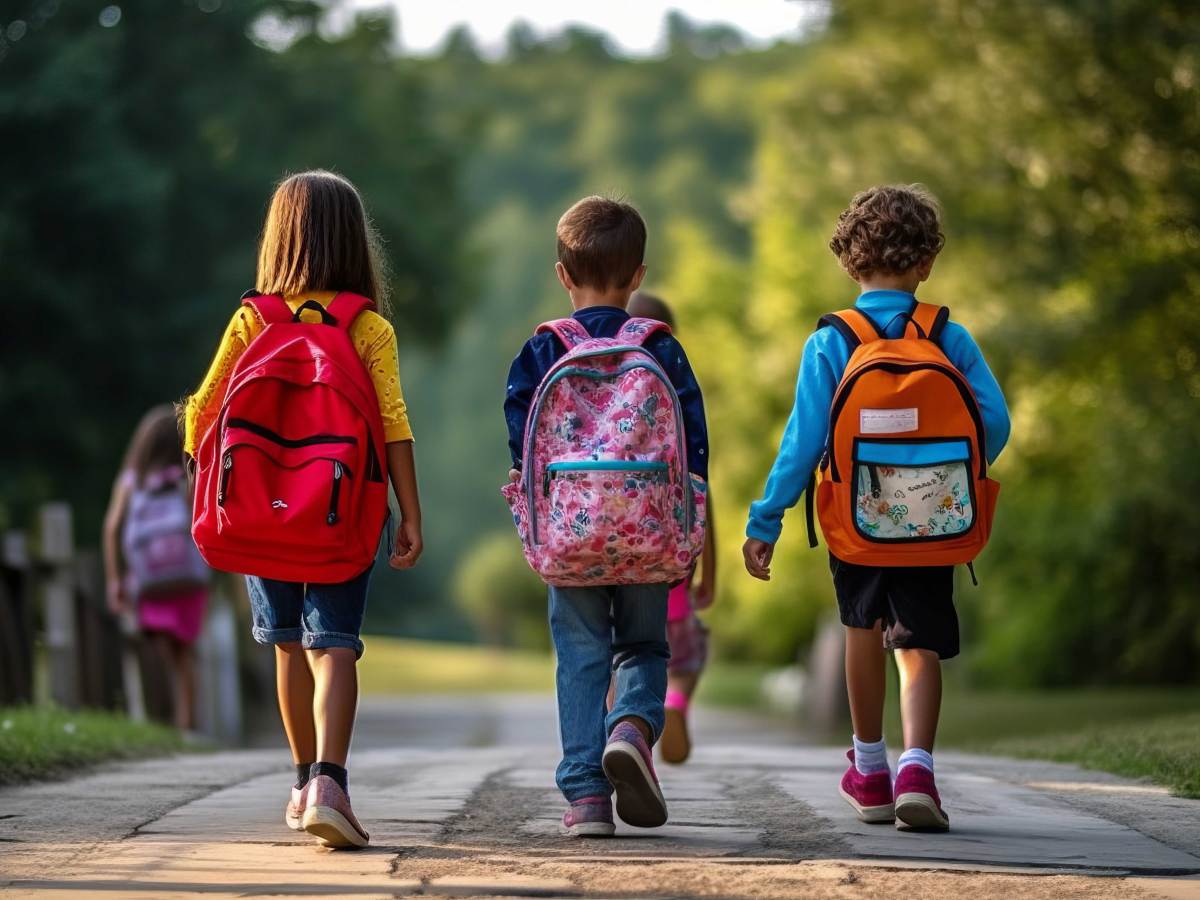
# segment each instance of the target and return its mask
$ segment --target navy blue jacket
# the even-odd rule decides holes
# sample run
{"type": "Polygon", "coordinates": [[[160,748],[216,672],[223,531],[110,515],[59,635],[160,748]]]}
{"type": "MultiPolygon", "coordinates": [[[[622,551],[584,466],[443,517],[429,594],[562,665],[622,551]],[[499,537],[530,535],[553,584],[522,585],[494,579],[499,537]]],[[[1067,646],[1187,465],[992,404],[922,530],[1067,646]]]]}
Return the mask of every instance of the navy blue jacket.
{"type": "MultiPolygon", "coordinates": [[[[702,394],[683,348],[673,336],[664,332],[657,332],[649,337],[644,346],[659,362],[676,390],[681,404],[687,445],[689,471],[708,479],[708,441],[702,394]]],[[[530,338],[512,363],[507,382],[507,392],[504,408],[509,437],[509,445],[514,467],[520,468],[523,449],[524,430],[534,393],[547,372],[566,352],[555,334],[541,333],[530,338]]],[[[630,316],[619,307],[589,307],[576,312],[573,317],[594,337],[614,338],[630,316]]]]}

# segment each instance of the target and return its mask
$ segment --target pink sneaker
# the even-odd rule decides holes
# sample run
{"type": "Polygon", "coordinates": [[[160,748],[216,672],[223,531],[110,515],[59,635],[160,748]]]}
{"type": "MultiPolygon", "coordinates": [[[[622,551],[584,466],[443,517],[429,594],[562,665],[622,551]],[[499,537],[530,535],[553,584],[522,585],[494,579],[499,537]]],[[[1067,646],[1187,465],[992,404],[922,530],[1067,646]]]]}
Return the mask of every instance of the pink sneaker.
{"type": "Polygon", "coordinates": [[[909,764],[900,769],[895,782],[895,812],[898,826],[916,829],[945,831],[949,829],[949,818],[940,805],[940,799],[932,772],[920,764],[909,764]]]}
{"type": "Polygon", "coordinates": [[[348,795],[332,778],[326,775],[319,775],[311,780],[305,791],[305,807],[302,820],[304,830],[318,838],[324,846],[340,848],[361,848],[367,846],[370,836],[361,826],[352,811],[348,795]]]}
{"type": "Polygon", "coordinates": [[[285,811],[285,823],[291,830],[303,831],[304,827],[302,821],[305,808],[305,790],[297,788],[293,785],[291,789],[291,795],[285,811]]]}
{"type": "Polygon", "coordinates": [[[613,835],[615,831],[611,799],[606,796],[594,796],[579,799],[571,802],[563,817],[562,828],[565,834],[578,837],[605,837],[613,835]]]}
{"type": "Polygon", "coordinates": [[[839,790],[844,799],[854,808],[860,820],[867,823],[893,823],[896,814],[890,773],[887,769],[868,775],[859,773],[854,763],[855,759],[854,750],[850,749],[846,755],[851,764],[842,779],[839,790]]]}
{"type": "Polygon", "coordinates": [[[659,827],[667,822],[667,807],[653,768],[651,750],[641,733],[631,722],[619,722],[612,731],[603,754],[602,763],[605,774],[614,787],[617,813],[625,823],[638,827],[659,827]]]}

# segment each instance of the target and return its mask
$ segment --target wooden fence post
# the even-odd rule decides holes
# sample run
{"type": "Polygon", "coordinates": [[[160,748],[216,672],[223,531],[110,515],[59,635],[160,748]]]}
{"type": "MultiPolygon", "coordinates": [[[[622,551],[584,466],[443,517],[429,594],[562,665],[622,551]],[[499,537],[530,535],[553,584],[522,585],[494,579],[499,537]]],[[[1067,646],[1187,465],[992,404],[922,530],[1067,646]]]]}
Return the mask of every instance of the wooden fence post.
{"type": "Polygon", "coordinates": [[[41,590],[43,607],[45,640],[48,656],[49,691],[51,699],[66,708],[76,708],[80,703],[78,636],[75,602],[73,559],[74,548],[71,506],[63,502],[51,502],[40,507],[38,522],[38,561],[45,569],[41,590]]]}
{"type": "Polygon", "coordinates": [[[22,531],[10,530],[0,535],[0,704],[25,704],[33,701],[33,619],[30,599],[31,565],[26,537],[22,531]]]}

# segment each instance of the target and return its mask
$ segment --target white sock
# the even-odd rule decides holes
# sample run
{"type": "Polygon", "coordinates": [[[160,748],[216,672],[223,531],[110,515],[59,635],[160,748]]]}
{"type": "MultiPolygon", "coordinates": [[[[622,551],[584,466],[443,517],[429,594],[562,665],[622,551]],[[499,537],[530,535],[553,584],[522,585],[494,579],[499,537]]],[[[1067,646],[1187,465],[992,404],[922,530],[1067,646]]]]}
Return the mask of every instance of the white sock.
{"type": "Polygon", "coordinates": [[[904,751],[899,758],[897,772],[904,768],[906,765],[915,764],[922,766],[932,773],[934,769],[933,759],[931,753],[923,749],[917,748],[912,748],[904,751]]]}
{"type": "Polygon", "coordinates": [[[860,774],[867,775],[882,771],[887,771],[889,767],[887,757],[886,744],[884,739],[869,743],[860,741],[856,736],[852,736],[855,767],[860,774]]]}

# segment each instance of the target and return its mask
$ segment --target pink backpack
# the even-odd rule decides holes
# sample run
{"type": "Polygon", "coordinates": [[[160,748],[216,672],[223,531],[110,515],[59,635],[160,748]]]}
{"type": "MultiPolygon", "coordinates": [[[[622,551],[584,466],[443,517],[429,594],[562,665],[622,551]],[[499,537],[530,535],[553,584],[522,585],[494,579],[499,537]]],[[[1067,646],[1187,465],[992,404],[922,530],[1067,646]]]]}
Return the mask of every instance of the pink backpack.
{"type": "Polygon", "coordinates": [[[592,338],[577,320],[562,319],[540,325],[537,332],[553,332],[568,351],[547,373],[534,396],[525,429],[522,480],[501,489],[510,506],[528,563],[549,585],[566,586],[673,583],[686,577],[704,543],[706,509],[704,480],[689,473],[684,427],[677,393],[659,363],[642,345],[653,332],[670,330],[666,323],[633,317],[613,339],[592,338]]]}

